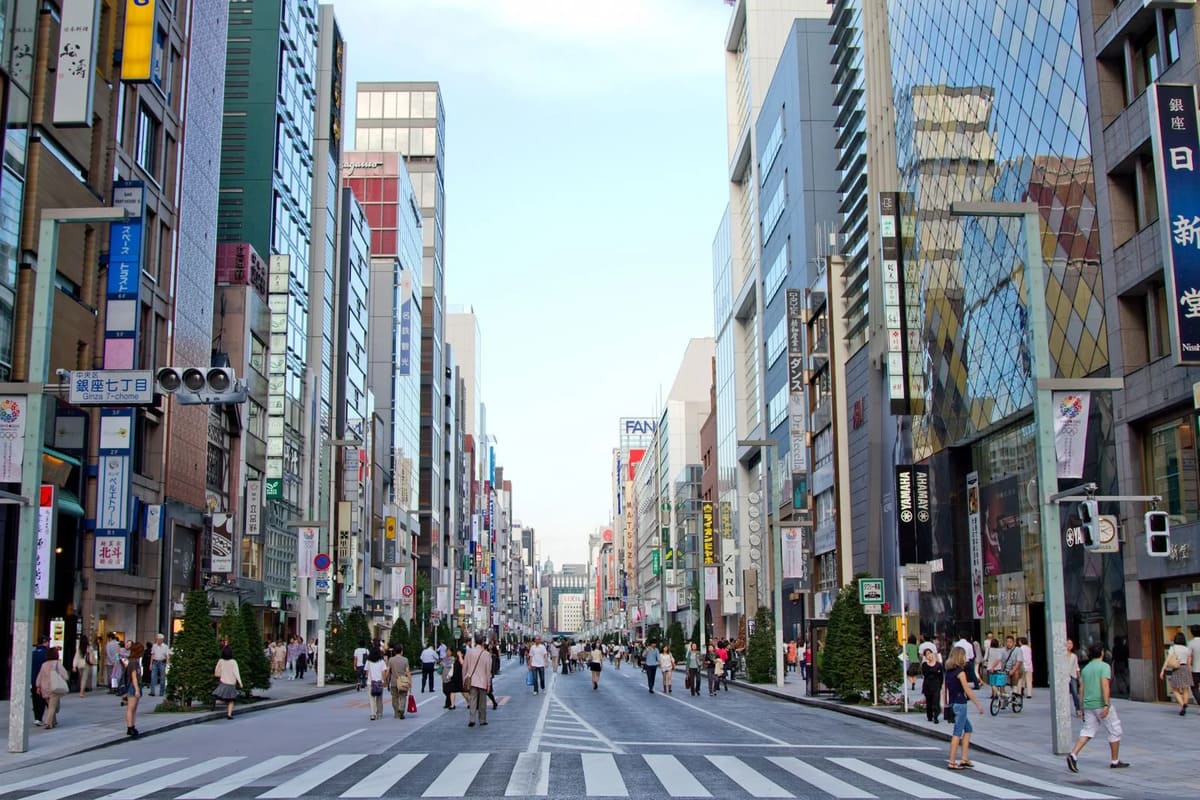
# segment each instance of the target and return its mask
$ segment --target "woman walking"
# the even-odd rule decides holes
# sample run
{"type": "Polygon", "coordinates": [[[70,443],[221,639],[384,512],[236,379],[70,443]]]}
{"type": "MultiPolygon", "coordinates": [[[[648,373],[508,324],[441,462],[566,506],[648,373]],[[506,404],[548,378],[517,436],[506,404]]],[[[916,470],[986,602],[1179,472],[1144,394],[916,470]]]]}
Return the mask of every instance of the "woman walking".
{"type": "Polygon", "coordinates": [[[72,668],[78,677],[78,687],[79,697],[83,699],[86,690],[90,689],[91,667],[95,662],[94,653],[87,635],[81,635],[79,639],[72,663],[72,668]]]}
{"type": "Polygon", "coordinates": [[[925,700],[927,721],[937,724],[940,720],[942,692],[945,678],[945,668],[939,661],[937,651],[932,647],[924,650],[924,658],[920,666],[922,678],[922,690],[925,700]]]}
{"type": "Polygon", "coordinates": [[[500,673],[501,668],[499,647],[494,641],[490,646],[489,650],[492,657],[492,662],[491,673],[492,679],[489,683],[487,693],[488,700],[491,702],[494,710],[498,710],[498,703],[495,697],[494,692],[495,677],[500,673]]]}
{"type": "Polygon", "coordinates": [[[974,766],[969,757],[969,743],[973,729],[968,716],[967,701],[970,700],[982,715],[983,708],[971,689],[965,669],[968,660],[966,651],[961,647],[954,647],[945,663],[946,706],[953,709],[955,718],[949,753],[948,768],[952,770],[960,770],[974,766]],[[957,758],[961,743],[961,760],[957,758]]]}
{"type": "Polygon", "coordinates": [[[370,720],[374,721],[382,717],[382,699],[387,681],[387,666],[382,654],[377,646],[371,648],[366,656],[365,667],[366,678],[369,690],[370,720]]]}
{"type": "Polygon", "coordinates": [[[1172,645],[1168,649],[1166,659],[1160,674],[1160,680],[1166,676],[1171,693],[1180,707],[1179,716],[1185,716],[1193,680],[1192,671],[1194,667],[1185,635],[1181,631],[1175,634],[1172,645]]]}
{"type": "Polygon", "coordinates": [[[691,695],[696,696],[700,695],[700,671],[701,661],[697,643],[691,641],[686,657],[685,664],[688,687],[691,695]]]}
{"type": "Polygon", "coordinates": [[[1083,716],[1080,703],[1080,667],[1073,639],[1066,639],[1066,657],[1063,662],[1064,677],[1066,677],[1075,715],[1079,718],[1083,716]]]}
{"type": "Polygon", "coordinates": [[[56,724],[56,717],[62,697],[66,695],[69,691],[68,681],[69,675],[59,659],[57,647],[49,647],[35,681],[35,688],[37,692],[46,702],[46,707],[42,719],[43,729],[53,729],[56,724]]]}
{"type": "Polygon", "coordinates": [[[703,668],[706,674],[708,694],[710,696],[715,696],[717,692],[717,685],[716,666],[717,658],[714,645],[710,642],[707,646],[703,661],[703,668]]]}
{"type": "Polygon", "coordinates": [[[144,652],[144,646],[136,642],[132,644],[124,669],[126,693],[125,704],[125,712],[127,727],[127,735],[134,738],[139,736],[136,726],[136,715],[138,703],[141,696],[141,674],[142,670],[141,659],[144,652]]]}
{"type": "Polygon", "coordinates": [[[916,636],[913,634],[909,634],[905,648],[906,672],[910,690],[916,691],[916,678],[922,674],[922,666],[918,648],[916,636]]]}
{"type": "Polygon", "coordinates": [[[214,672],[219,681],[218,685],[212,694],[215,699],[226,703],[226,719],[232,719],[234,703],[242,686],[239,668],[230,645],[225,645],[221,652],[221,659],[217,662],[214,672]]]}
{"type": "MultiPolygon", "coordinates": [[[[442,673],[445,700],[444,709],[454,710],[457,706],[454,694],[463,692],[462,685],[463,668],[462,653],[456,648],[448,649],[442,673]]],[[[463,702],[467,702],[466,697],[463,702]]]]}
{"type": "Polygon", "coordinates": [[[668,647],[665,646],[660,655],[660,667],[662,678],[663,693],[671,693],[672,689],[672,678],[675,667],[675,660],[673,655],[668,647]]]}
{"type": "Polygon", "coordinates": [[[591,675],[593,690],[597,690],[601,671],[602,669],[603,655],[598,642],[593,642],[589,653],[587,657],[588,665],[591,675]]]}

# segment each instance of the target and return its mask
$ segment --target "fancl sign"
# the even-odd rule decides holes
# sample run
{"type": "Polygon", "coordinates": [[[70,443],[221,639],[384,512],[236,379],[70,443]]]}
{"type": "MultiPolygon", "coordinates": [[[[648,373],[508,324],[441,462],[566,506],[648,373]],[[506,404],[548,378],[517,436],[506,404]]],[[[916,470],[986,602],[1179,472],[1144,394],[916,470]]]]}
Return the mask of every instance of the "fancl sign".
{"type": "Polygon", "coordinates": [[[633,438],[650,438],[655,434],[657,427],[657,420],[650,418],[622,418],[620,421],[620,434],[623,440],[633,438]]]}

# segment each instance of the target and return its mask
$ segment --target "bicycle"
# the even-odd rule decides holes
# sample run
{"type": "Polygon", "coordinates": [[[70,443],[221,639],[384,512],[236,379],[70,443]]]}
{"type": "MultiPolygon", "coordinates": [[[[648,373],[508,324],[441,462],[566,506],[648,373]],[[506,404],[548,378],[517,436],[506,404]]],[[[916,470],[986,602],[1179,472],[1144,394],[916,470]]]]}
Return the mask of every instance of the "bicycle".
{"type": "Polygon", "coordinates": [[[1014,713],[1020,713],[1023,708],[1023,693],[1010,693],[1008,683],[1008,675],[1003,672],[989,674],[988,679],[989,683],[996,691],[990,702],[990,712],[992,716],[998,715],[1002,709],[1009,709],[1014,713]]]}

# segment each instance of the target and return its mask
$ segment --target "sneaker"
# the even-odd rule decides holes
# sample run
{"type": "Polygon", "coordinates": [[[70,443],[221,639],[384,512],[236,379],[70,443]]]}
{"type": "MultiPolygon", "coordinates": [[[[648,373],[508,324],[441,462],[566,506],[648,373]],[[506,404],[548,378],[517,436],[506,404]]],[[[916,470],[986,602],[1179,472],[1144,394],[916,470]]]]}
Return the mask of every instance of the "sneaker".
{"type": "Polygon", "coordinates": [[[1127,768],[1131,765],[1129,763],[1120,761],[1110,763],[1110,768],[1113,769],[1127,768]]]}
{"type": "Polygon", "coordinates": [[[1068,753],[1066,757],[1066,762],[1069,769],[1072,773],[1078,773],[1079,769],[1076,757],[1073,753],[1068,753]]]}

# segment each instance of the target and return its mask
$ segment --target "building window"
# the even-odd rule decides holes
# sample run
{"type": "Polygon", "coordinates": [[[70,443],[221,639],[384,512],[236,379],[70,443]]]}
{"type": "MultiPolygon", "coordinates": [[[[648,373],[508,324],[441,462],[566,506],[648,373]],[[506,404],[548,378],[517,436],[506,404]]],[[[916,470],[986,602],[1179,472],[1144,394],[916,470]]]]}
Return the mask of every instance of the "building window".
{"type": "Polygon", "coordinates": [[[788,406],[788,387],[785,383],[769,401],[768,410],[769,429],[772,430],[784,422],[787,416],[788,406]]]}
{"type": "Polygon", "coordinates": [[[789,266],[790,242],[790,236],[773,261],[764,281],[764,305],[769,305],[786,278],[789,266]]]}
{"type": "Polygon", "coordinates": [[[769,369],[782,354],[786,348],[787,342],[787,320],[786,316],[782,316],[768,337],[767,344],[767,365],[769,369]]]}
{"type": "Polygon", "coordinates": [[[1197,483],[1196,458],[1192,420],[1189,414],[1152,429],[1149,439],[1147,457],[1147,482],[1151,492],[1163,498],[1162,507],[1170,514],[1173,525],[1195,521],[1197,517],[1197,483]]]}
{"type": "Polygon", "coordinates": [[[157,177],[159,157],[161,123],[149,110],[145,105],[139,106],[136,148],[136,162],[149,176],[157,181],[157,177]]]}

